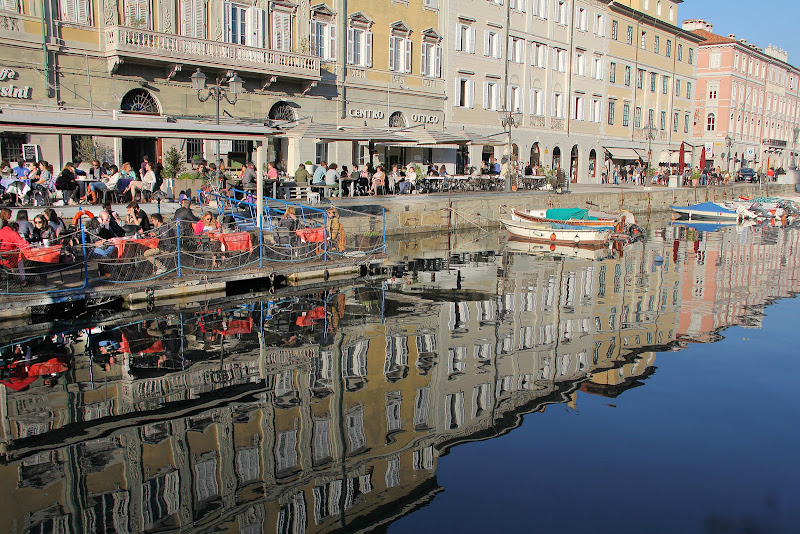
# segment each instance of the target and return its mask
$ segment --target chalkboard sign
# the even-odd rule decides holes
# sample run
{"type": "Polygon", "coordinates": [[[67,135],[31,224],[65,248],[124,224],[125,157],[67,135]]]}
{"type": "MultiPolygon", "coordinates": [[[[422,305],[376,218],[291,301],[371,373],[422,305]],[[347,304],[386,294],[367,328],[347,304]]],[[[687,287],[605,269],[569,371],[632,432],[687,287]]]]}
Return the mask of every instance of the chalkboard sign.
{"type": "Polygon", "coordinates": [[[22,144],[23,159],[26,161],[36,162],[41,160],[41,153],[40,146],[36,144],[22,144]]]}

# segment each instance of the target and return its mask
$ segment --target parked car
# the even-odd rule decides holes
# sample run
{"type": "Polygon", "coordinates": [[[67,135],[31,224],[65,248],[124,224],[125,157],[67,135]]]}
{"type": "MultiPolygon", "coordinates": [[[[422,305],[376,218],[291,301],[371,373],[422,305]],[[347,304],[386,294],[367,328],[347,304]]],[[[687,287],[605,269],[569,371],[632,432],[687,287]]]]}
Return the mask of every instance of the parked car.
{"type": "Polygon", "coordinates": [[[737,181],[747,181],[749,182],[758,181],[758,174],[753,168],[741,167],[737,173],[736,178],[737,181]]]}

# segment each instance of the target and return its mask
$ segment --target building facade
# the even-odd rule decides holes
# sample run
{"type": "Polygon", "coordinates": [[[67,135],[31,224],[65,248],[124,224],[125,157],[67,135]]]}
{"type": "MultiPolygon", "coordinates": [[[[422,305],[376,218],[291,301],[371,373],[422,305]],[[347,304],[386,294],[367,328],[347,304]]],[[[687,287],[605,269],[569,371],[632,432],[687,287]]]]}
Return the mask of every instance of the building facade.
{"type": "Polygon", "coordinates": [[[691,31],[704,39],[698,51],[698,85],[696,96],[695,138],[705,147],[707,164],[734,172],[742,167],[753,167],[764,174],[769,168],[787,168],[795,163],[793,154],[796,150],[797,133],[800,120],[799,92],[800,70],[788,63],[788,53],[774,46],[761,48],[733,35],[724,36],[713,33],[713,25],[703,20],[688,20],[683,22],[683,28],[691,31]]]}

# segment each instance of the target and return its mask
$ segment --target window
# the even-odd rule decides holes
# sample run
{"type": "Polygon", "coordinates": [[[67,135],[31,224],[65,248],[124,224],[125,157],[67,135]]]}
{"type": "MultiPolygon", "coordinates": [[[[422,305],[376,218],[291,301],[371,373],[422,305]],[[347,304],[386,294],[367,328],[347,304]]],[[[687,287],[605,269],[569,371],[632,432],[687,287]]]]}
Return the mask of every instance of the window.
{"type": "Polygon", "coordinates": [[[609,82],[612,83],[616,83],[616,64],[615,62],[611,62],[609,68],[609,82]]]}
{"type": "Polygon", "coordinates": [[[509,0],[509,7],[514,10],[522,12],[526,12],[526,0],[509,0]]]}
{"type": "Polygon", "coordinates": [[[626,65],[625,68],[624,78],[624,82],[625,86],[630,86],[631,84],[631,78],[632,70],[631,66],[626,65]]]}
{"type": "Polygon", "coordinates": [[[648,109],[648,123],[647,121],[648,127],[654,128],[655,126],[655,110],[651,108],[652,109],[648,109]]]}
{"type": "Polygon", "coordinates": [[[525,40],[520,38],[514,37],[509,37],[508,50],[508,59],[513,62],[520,63],[524,63],[525,51],[525,40]]]}
{"type": "Polygon", "coordinates": [[[545,19],[547,18],[547,0],[532,0],[532,14],[540,18],[545,19]]]}
{"type": "Polygon", "coordinates": [[[594,22],[594,34],[600,37],[605,37],[605,16],[599,13],[595,15],[594,22]]]}
{"type": "Polygon", "coordinates": [[[599,80],[603,80],[603,73],[602,58],[598,56],[594,56],[592,60],[592,70],[591,74],[593,79],[599,80]]]}
{"type": "Polygon", "coordinates": [[[531,89],[531,114],[537,116],[544,116],[544,91],[540,89],[531,89]]]}
{"type": "Polygon", "coordinates": [[[310,38],[311,44],[311,54],[317,57],[324,61],[336,61],[336,26],[333,17],[325,16],[324,11],[323,13],[312,11],[311,32],[310,38]]]}
{"type": "Polygon", "coordinates": [[[486,30],[484,42],[485,45],[484,50],[484,55],[488,57],[501,58],[502,53],[499,34],[493,30],[486,30]]]}
{"type": "Polygon", "coordinates": [[[682,61],[683,57],[683,45],[679,43],[677,47],[677,59],[678,61],[682,61]]]}
{"type": "Polygon", "coordinates": [[[667,76],[662,76],[662,94],[666,95],[669,94],[669,77],[667,76]]]}
{"type": "Polygon", "coordinates": [[[540,43],[532,42],[531,45],[531,65],[535,67],[542,68],[546,68],[546,55],[547,49],[546,45],[540,43]]]}
{"type": "Polygon", "coordinates": [[[484,109],[489,110],[495,110],[499,109],[499,83],[496,81],[487,81],[484,86],[484,109]]]}
{"type": "Polygon", "coordinates": [[[666,128],[667,116],[667,112],[665,111],[661,111],[660,114],[660,130],[665,130],[666,128]]]}
{"type": "Polygon", "coordinates": [[[709,68],[716,69],[720,68],[721,62],[721,54],[718,52],[712,52],[709,56],[709,68]]]}
{"type": "Polygon", "coordinates": [[[596,96],[591,99],[590,104],[590,112],[589,121],[596,123],[601,123],[601,107],[602,109],[601,98],[598,96],[596,96]]]}
{"type": "Polygon", "coordinates": [[[691,93],[692,95],[692,83],[688,81],[686,83],[686,97],[687,99],[691,99],[692,98],[691,93]]]}
{"type": "Polygon", "coordinates": [[[566,72],[567,56],[567,51],[562,49],[557,48],[553,48],[553,59],[552,66],[553,70],[560,72],[566,72]]]}
{"type": "Polygon", "coordinates": [[[410,73],[412,68],[412,42],[408,36],[407,32],[403,34],[394,34],[390,36],[389,49],[389,70],[396,72],[410,73]]]}
{"type": "Polygon", "coordinates": [[[667,40],[666,43],[666,55],[667,57],[671,57],[672,53],[672,42],[671,40],[667,40]]]}
{"type": "Polygon", "coordinates": [[[693,64],[693,48],[689,48],[688,53],[688,62],[690,65],[693,64]]]}
{"type": "Polygon", "coordinates": [[[553,103],[552,116],[555,118],[564,118],[564,101],[563,94],[556,92],[553,96],[553,103]]]}
{"type": "MultiPolygon", "coordinates": [[[[291,25],[291,12],[276,10],[272,12],[272,48],[281,51],[290,51],[292,44],[291,25]]],[[[259,39],[258,35],[255,35],[250,39],[258,44],[259,39]]],[[[251,24],[251,26],[257,26],[262,22],[257,22],[255,25],[251,24]]],[[[251,19],[258,18],[254,13],[251,19]]],[[[255,10],[259,8],[247,8],[255,10]]],[[[257,44],[254,46],[260,46],[257,44]]]]}
{"type": "Polygon", "coordinates": [[[190,162],[196,157],[203,160],[203,139],[186,139],[186,161],[190,162]]]}
{"type": "Polygon", "coordinates": [[[441,44],[441,37],[432,28],[423,32],[422,36],[421,55],[421,61],[420,71],[423,76],[441,78],[442,51],[441,44]]]}
{"type": "Polygon", "coordinates": [[[567,3],[563,0],[557,0],[555,7],[555,17],[554,21],[556,24],[565,25],[568,23],[567,18],[567,3]]]}
{"type": "Polygon", "coordinates": [[[456,107],[467,108],[474,108],[474,84],[473,80],[462,77],[456,79],[456,90],[455,95],[456,107]]]}
{"type": "Polygon", "coordinates": [[[614,100],[609,100],[608,105],[608,114],[607,121],[608,125],[614,125],[615,117],[615,109],[616,101],[614,100]]]}
{"type": "Polygon", "coordinates": [[[685,113],[684,118],[684,134],[689,133],[689,125],[690,115],[689,113],[685,113]]]}
{"type": "Polygon", "coordinates": [[[707,131],[715,131],[715,116],[713,113],[709,113],[707,117],[707,121],[706,128],[707,131]]]}
{"type": "Polygon", "coordinates": [[[708,98],[712,100],[717,98],[717,90],[718,92],[717,86],[711,86],[710,85],[709,90],[708,98]]]}
{"type": "Polygon", "coordinates": [[[654,53],[658,54],[659,53],[660,45],[660,36],[656,35],[654,38],[654,53]]]}
{"type": "Polygon", "coordinates": [[[623,104],[623,127],[629,127],[630,104],[626,102],[626,103],[623,104]]]}
{"type": "Polygon", "coordinates": [[[669,16],[668,14],[669,21],[673,21],[674,19],[674,12],[673,10],[674,6],[670,5],[669,8],[669,16]]]}
{"type": "Polygon", "coordinates": [[[576,19],[576,29],[583,31],[587,31],[587,25],[588,13],[585,7],[578,7],[578,13],[576,19]]]}
{"type": "Polygon", "coordinates": [[[457,29],[456,50],[472,54],[475,54],[475,28],[467,24],[459,23],[457,29]]]}
{"type": "Polygon", "coordinates": [[[680,97],[681,95],[681,81],[680,79],[676,79],[675,82],[675,96],[680,97]]]}
{"type": "Polygon", "coordinates": [[[640,48],[644,50],[646,49],[646,35],[647,35],[645,31],[643,31],[641,32],[640,43],[640,48]]]}
{"type": "Polygon", "coordinates": [[[613,20],[612,23],[611,38],[614,40],[618,40],[618,28],[619,24],[617,20],[613,20]]]}
{"type": "Polygon", "coordinates": [[[438,0],[424,0],[423,5],[428,8],[434,9],[438,9],[438,0]]]}
{"type": "Polygon", "coordinates": [[[633,43],[633,27],[634,26],[630,25],[627,28],[627,39],[626,41],[628,45],[632,45],[633,43]]]}
{"type": "Polygon", "coordinates": [[[638,69],[637,72],[637,86],[638,90],[643,88],[644,78],[645,71],[642,69],[638,69]]]}
{"type": "Polygon", "coordinates": [[[575,59],[573,67],[573,74],[580,76],[585,76],[585,51],[576,50],[575,59]]]}
{"type": "Polygon", "coordinates": [[[508,87],[508,92],[507,96],[508,102],[508,106],[511,111],[518,112],[522,111],[522,89],[518,86],[512,85],[508,87]]]}
{"type": "Polygon", "coordinates": [[[650,91],[655,93],[657,84],[657,79],[658,75],[657,74],[653,72],[654,73],[650,73],[650,91]]]}
{"type": "Polygon", "coordinates": [[[206,39],[206,21],[205,2],[202,0],[180,0],[180,35],[202,39],[206,39]]]}
{"type": "Polygon", "coordinates": [[[151,7],[149,0],[124,0],[124,23],[126,26],[149,30],[152,29],[151,7]]]}
{"type": "Polygon", "coordinates": [[[280,472],[295,468],[298,466],[297,441],[297,429],[287,431],[277,432],[275,448],[276,470],[280,472]]]}
{"type": "Polygon", "coordinates": [[[662,4],[661,0],[658,0],[656,6],[657,16],[662,16],[662,4]]]}
{"type": "Polygon", "coordinates": [[[350,25],[348,32],[347,62],[352,65],[364,67],[372,67],[373,34],[369,29],[370,21],[358,19],[354,15],[350,21],[350,25]]]}
{"type": "Polygon", "coordinates": [[[679,126],[679,112],[675,111],[673,114],[673,132],[678,132],[679,126]]]}
{"type": "Polygon", "coordinates": [[[582,121],[584,120],[584,109],[585,99],[584,95],[580,94],[575,94],[573,102],[573,108],[572,119],[582,121]]]}

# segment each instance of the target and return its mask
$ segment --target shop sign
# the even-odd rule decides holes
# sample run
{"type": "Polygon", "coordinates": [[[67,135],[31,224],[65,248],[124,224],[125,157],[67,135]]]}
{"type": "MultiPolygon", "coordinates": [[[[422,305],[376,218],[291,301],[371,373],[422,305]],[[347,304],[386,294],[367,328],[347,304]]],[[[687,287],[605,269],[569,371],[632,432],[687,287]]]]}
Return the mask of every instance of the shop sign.
{"type": "MultiPolygon", "coordinates": [[[[27,86],[23,87],[16,86],[12,83],[4,86],[0,86],[0,97],[22,99],[31,99],[31,87],[27,86]]],[[[0,81],[9,81],[17,79],[18,73],[12,69],[0,66],[0,81]]]]}
{"type": "Polygon", "coordinates": [[[762,144],[769,146],[778,147],[786,147],[787,145],[787,141],[783,140],[769,139],[763,139],[762,144]]]}
{"type": "Polygon", "coordinates": [[[440,122],[439,117],[434,115],[416,114],[411,114],[411,122],[430,124],[437,124],[440,122]]]}
{"type": "Polygon", "coordinates": [[[704,147],[705,149],[706,155],[706,159],[711,159],[714,157],[713,144],[714,143],[706,143],[704,147]]]}
{"type": "Polygon", "coordinates": [[[362,109],[356,108],[351,108],[348,112],[349,116],[354,118],[373,119],[383,119],[385,115],[383,111],[377,110],[362,109]]]}

